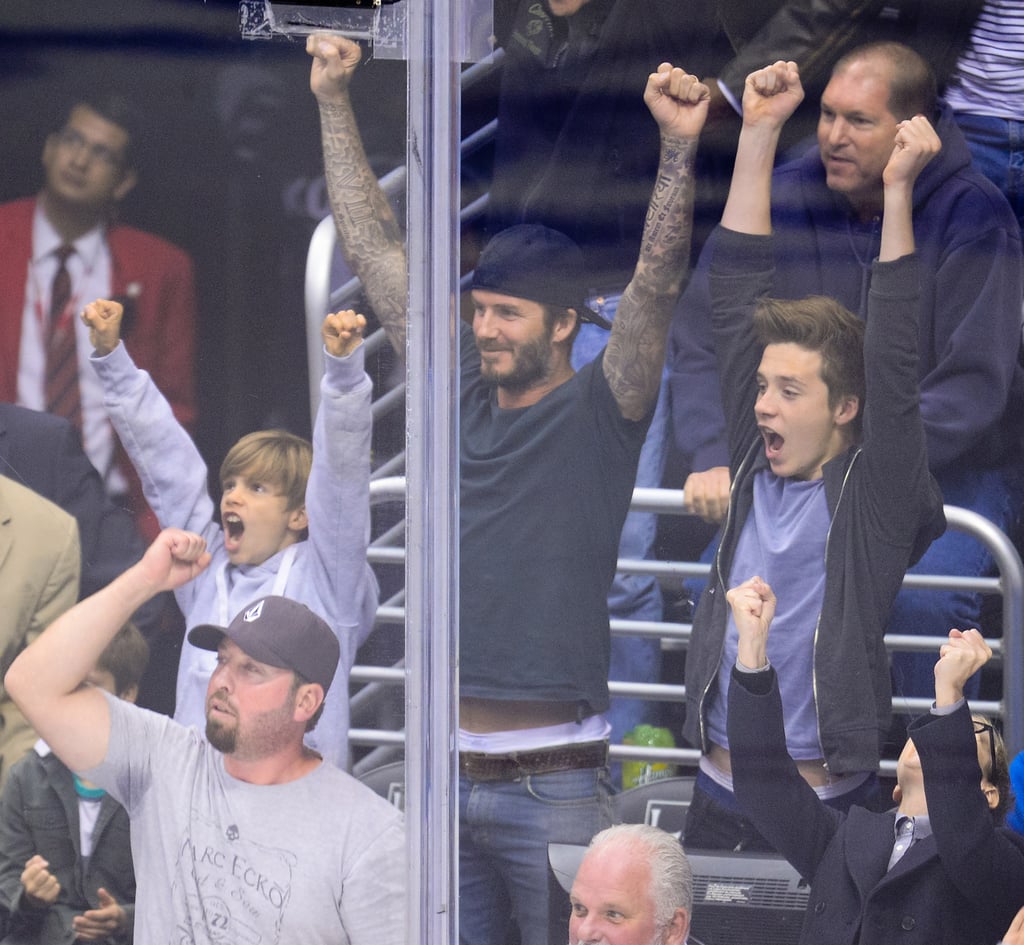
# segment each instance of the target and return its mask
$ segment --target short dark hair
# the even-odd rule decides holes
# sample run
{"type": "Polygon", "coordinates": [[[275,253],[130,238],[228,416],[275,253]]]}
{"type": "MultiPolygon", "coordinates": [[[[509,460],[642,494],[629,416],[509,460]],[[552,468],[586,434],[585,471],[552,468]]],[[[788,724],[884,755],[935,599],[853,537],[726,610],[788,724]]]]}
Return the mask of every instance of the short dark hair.
{"type": "Polygon", "coordinates": [[[133,102],[125,94],[112,90],[80,92],[68,100],[61,114],[60,124],[54,129],[56,133],[66,127],[75,109],[81,107],[88,108],[110,123],[116,125],[124,131],[128,139],[124,154],[124,168],[131,168],[135,166],[135,148],[138,142],[141,121],[139,113],[133,102]]]}
{"type": "Polygon", "coordinates": [[[863,354],[864,322],[834,299],[826,296],[811,296],[801,300],[782,300],[765,297],[759,300],[754,311],[754,328],[762,345],[789,343],[820,354],[822,359],[821,377],[829,392],[829,407],[834,409],[844,397],[858,397],[859,409],[850,426],[851,432],[859,439],[865,396],[864,358],[863,354]]]}
{"type": "MultiPolygon", "coordinates": [[[[570,309],[565,307],[541,304],[545,328],[550,333],[553,329],[555,322],[562,318],[569,317],[570,309]]],[[[583,323],[578,311],[574,308],[570,310],[575,313],[575,325],[570,335],[566,340],[570,350],[580,331],[583,323]]]]}
{"type": "Polygon", "coordinates": [[[879,60],[887,64],[889,73],[889,90],[888,109],[897,120],[908,119],[920,114],[931,119],[935,115],[937,99],[937,83],[934,71],[928,62],[909,46],[893,41],[880,41],[856,47],[838,60],[832,70],[832,75],[837,75],[854,63],[870,59],[879,60]]]}
{"type": "Polygon", "coordinates": [[[97,669],[111,674],[114,680],[116,695],[121,696],[131,688],[140,684],[148,664],[150,653],[148,643],[134,623],[128,621],[118,632],[97,659],[97,669]]]}

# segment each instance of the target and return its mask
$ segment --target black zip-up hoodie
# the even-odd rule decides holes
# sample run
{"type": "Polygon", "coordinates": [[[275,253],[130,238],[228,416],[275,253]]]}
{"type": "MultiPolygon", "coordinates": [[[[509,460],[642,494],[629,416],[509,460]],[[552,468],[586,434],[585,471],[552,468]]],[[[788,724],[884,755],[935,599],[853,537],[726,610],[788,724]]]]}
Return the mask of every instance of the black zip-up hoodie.
{"type": "MultiPolygon", "coordinates": [[[[883,638],[888,615],[906,570],[945,529],[941,492],[930,474],[918,404],[918,304],[920,272],[916,255],[873,266],[864,349],[866,383],[862,441],[826,463],[823,472],[830,523],[823,565],[826,575],[823,603],[814,634],[814,676],[806,684],[813,687],[823,757],[832,773],[845,774],[876,770],[891,714],[891,691],[888,661],[883,638]]],[[[755,376],[763,350],[753,333],[751,315],[757,298],[770,293],[773,272],[771,237],[745,235],[718,228],[712,258],[713,328],[730,443],[732,492],[721,544],[695,616],[686,662],[686,718],[683,733],[691,743],[707,751],[706,712],[722,656],[728,613],[725,596],[737,541],[752,504],[754,475],[768,466],[754,414],[755,376]]],[[[751,575],[736,575],[737,583],[751,575]]]]}

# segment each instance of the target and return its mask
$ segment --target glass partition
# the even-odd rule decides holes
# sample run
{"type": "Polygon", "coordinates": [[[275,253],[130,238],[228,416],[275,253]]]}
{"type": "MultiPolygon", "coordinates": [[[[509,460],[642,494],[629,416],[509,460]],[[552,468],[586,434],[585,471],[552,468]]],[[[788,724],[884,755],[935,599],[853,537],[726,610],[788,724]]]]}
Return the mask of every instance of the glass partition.
{"type": "MultiPolygon", "coordinates": [[[[316,102],[310,92],[305,36],[326,7],[278,3],[280,17],[269,16],[266,0],[140,0],[73,5],[7,0],[0,7],[0,204],[38,193],[43,177],[39,154],[61,120],[61,106],[84,88],[116,87],[132,97],[140,120],[134,146],[138,182],[118,205],[117,219],[182,247],[193,260],[198,313],[189,342],[195,412],[188,424],[208,469],[213,500],[218,498],[217,470],[229,447],[246,432],[275,426],[309,437],[319,398],[323,313],[353,306],[379,325],[367,296],[338,251],[325,182],[316,102]]],[[[358,777],[387,762],[405,762],[402,784],[409,850],[408,942],[455,945],[458,921],[457,805],[459,552],[458,337],[468,309],[463,277],[473,266],[497,213],[483,225],[491,194],[501,49],[487,59],[493,33],[524,44],[568,9],[617,10],[618,24],[643,26],[645,14],[610,0],[525,4],[509,0],[386,0],[382,5],[352,3],[344,13],[351,32],[372,48],[352,78],[351,97],[368,157],[403,230],[408,259],[408,344],[403,364],[381,334],[367,339],[367,369],[374,383],[374,513],[371,558],[382,588],[376,630],[360,650],[351,690],[354,771],[358,777]]],[[[612,680],[611,695],[647,700],[661,724],[678,735],[682,719],[682,670],[692,614],[684,582],[707,573],[695,559],[716,529],[682,535],[663,529],[652,557],[627,561],[619,570],[656,579],[669,604],[661,618],[612,618],[612,632],[624,638],[655,640],[662,667],[655,679],[612,680]]],[[[723,121],[704,148],[697,204],[697,239],[704,239],[719,217],[737,131],[736,116],[722,99],[723,121]]],[[[170,712],[183,623],[169,608],[150,637],[153,656],[142,690],[143,705],[170,712]]],[[[606,143],[608,160],[628,170],[618,182],[633,202],[646,200],[650,182],[629,163],[656,132],[643,111],[638,134],[606,143]]],[[[1022,688],[1010,679],[1022,645],[1020,632],[1005,635],[1006,675],[992,714],[1003,714],[1012,746],[1021,742],[1022,688]]],[[[682,20],[676,24],[708,76],[733,58],[728,40],[750,41],[709,27],[704,33],[682,20]]],[[[670,452],[668,474],[638,495],[640,506],[678,516],[686,467],[670,452]]],[[[695,768],[697,749],[663,746],[652,737],[648,744],[611,743],[612,762],[646,760],[695,768]]],[[[596,127],[576,117],[569,155],[596,149],[596,127]]],[[[545,180],[551,202],[580,174],[569,164],[545,180]]],[[[1009,625],[1019,625],[1020,581],[1014,581],[1004,615],[1009,625]]],[[[171,329],[164,339],[167,360],[186,339],[171,329]]],[[[593,220],[589,208],[567,222],[585,231],[593,220]]],[[[674,7],[635,0],[638,10],[674,7]]],[[[533,53],[558,57],[541,42],[533,53]]],[[[813,131],[814,109],[801,127],[813,131]]],[[[816,93],[828,73],[818,70],[816,93]]]]}
{"type": "Polygon", "coordinates": [[[408,923],[409,941],[453,943],[457,942],[457,746],[456,669],[458,609],[458,512],[457,385],[459,198],[459,69],[452,46],[459,4],[453,0],[435,0],[429,4],[417,4],[409,13],[409,156],[408,198],[409,314],[407,424],[407,675],[406,721],[407,833],[411,868],[408,923]]]}

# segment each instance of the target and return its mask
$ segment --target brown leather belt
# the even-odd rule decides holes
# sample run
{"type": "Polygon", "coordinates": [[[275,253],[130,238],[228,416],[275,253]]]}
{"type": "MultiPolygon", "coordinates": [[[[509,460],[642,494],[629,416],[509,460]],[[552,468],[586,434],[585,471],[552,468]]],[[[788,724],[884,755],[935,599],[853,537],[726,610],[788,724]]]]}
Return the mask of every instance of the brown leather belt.
{"type": "Polygon", "coordinates": [[[528,751],[493,754],[478,752],[459,752],[459,773],[475,781],[513,781],[525,776],[559,771],[601,767],[607,765],[608,743],[602,740],[528,751]]]}

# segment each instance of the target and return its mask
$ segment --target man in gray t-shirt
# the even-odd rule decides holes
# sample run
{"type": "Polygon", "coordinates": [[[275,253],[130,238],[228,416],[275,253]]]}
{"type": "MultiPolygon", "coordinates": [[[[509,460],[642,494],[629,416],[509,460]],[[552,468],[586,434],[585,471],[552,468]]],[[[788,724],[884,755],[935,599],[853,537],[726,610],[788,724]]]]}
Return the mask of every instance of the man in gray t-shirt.
{"type": "Polygon", "coordinates": [[[210,561],[202,537],[169,528],[161,533],[139,563],[55,622],[13,665],[6,679],[8,691],[41,736],[72,770],[84,772],[125,806],[132,820],[132,852],[137,865],[136,941],[142,944],[281,942],[382,945],[404,941],[405,854],[400,814],[392,807],[305,746],[302,738],[319,716],[338,658],[338,643],[327,624],[303,605],[282,597],[268,596],[251,603],[226,627],[198,626],[189,633],[192,644],[218,652],[208,691],[206,737],[167,718],[123,704],[81,683],[101,650],[132,611],[155,593],[174,589],[203,571],[210,561]]]}

